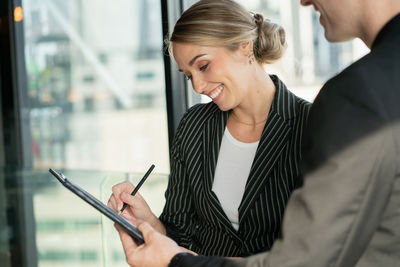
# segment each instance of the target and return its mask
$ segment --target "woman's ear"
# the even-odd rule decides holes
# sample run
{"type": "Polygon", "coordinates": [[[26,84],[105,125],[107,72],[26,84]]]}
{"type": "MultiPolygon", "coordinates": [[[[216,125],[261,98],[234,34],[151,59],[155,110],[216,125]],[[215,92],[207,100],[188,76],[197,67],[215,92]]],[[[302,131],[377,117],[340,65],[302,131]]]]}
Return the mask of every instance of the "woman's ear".
{"type": "Polygon", "coordinates": [[[242,54],[247,57],[251,55],[253,52],[253,42],[251,39],[250,41],[244,42],[239,45],[239,49],[242,54]]]}

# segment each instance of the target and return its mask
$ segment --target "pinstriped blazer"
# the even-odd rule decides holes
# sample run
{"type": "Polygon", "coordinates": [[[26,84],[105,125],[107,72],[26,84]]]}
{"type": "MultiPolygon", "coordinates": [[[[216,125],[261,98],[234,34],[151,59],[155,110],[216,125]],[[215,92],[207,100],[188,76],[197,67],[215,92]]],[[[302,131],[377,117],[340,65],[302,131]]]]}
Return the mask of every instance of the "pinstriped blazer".
{"type": "Polygon", "coordinates": [[[212,102],[207,104],[199,104],[189,109],[182,119],[175,134],[173,146],[171,150],[171,172],[167,189],[165,194],[166,204],[160,218],[167,230],[167,235],[175,240],[179,244],[203,255],[236,256],[244,256],[270,249],[274,241],[280,235],[282,218],[286,203],[293,190],[301,185],[302,181],[299,175],[299,167],[301,140],[302,133],[307,119],[310,103],[297,97],[286,89],[284,84],[275,76],[270,75],[276,87],[276,91],[269,115],[261,137],[246,185],[245,190],[239,209],[239,230],[235,230],[223,210],[216,195],[212,190],[214,176],[219,150],[229,113],[219,110],[218,106],[212,102]]]}

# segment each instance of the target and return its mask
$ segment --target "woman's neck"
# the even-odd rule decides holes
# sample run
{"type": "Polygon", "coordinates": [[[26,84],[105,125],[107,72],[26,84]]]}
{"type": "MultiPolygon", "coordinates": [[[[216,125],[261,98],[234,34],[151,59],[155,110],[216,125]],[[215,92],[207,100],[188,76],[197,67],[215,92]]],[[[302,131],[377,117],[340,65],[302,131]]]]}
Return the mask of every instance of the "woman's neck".
{"type": "Polygon", "coordinates": [[[261,66],[257,66],[253,76],[251,80],[252,81],[248,88],[246,98],[239,106],[235,107],[232,111],[234,115],[234,119],[240,122],[256,125],[266,120],[268,116],[270,107],[274,97],[276,89],[274,84],[272,80],[268,74],[264,70],[261,66]]]}

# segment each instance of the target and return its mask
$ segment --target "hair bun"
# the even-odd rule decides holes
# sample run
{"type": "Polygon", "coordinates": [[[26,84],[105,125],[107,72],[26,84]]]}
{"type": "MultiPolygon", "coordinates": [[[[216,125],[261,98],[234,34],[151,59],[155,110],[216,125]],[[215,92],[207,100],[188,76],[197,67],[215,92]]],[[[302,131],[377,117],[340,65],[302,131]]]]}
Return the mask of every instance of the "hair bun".
{"type": "Polygon", "coordinates": [[[257,13],[255,14],[254,15],[255,23],[258,29],[260,29],[262,26],[264,22],[264,18],[263,15],[262,15],[258,13],[257,13]]]}
{"type": "Polygon", "coordinates": [[[167,47],[172,56],[172,43],[179,42],[193,44],[200,46],[219,46],[227,48],[233,51],[239,48],[242,43],[252,41],[253,43],[253,54],[258,63],[264,64],[272,63],[281,57],[286,47],[284,30],[278,25],[273,23],[260,14],[251,12],[233,0],[200,0],[193,4],[189,9],[185,10],[176,23],[171,37],[165,41],[167,47]]]}
{"type": "Polygon", "coordinates": [[[266,19],[260,14],[256,13],[254,16],[255,23],[257,27],[258,31],[258,37],[254,44],[254,54],[256,58],[259,62],[269,64],[274,62],[282,57],[286,49],[286,35],[284,30],[281,26],[266,19]]]}

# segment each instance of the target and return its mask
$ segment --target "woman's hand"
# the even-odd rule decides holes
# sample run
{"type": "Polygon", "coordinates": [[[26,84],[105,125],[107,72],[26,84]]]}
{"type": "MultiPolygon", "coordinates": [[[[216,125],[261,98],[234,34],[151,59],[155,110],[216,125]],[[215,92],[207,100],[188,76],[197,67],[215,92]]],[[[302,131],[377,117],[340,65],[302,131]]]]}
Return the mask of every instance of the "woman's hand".
{"type": "Polygon", "coordinates": [[[112,193],[108,202],[108,206],[117,212],[120,211],[124,203],[129,204],[123,212],[124,217],[128,219],[132,224],[137,225],[144,221],[148,222],[152,227],[164,235],[166,232],[165,228],[161,222],[154,214],[151,210],[147,203],[138,191],[134,197],[129,194],[134,190],[135,186],[129,182],[124,182],[114,185],[112,188],[112,193]]]}

